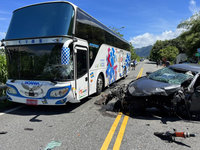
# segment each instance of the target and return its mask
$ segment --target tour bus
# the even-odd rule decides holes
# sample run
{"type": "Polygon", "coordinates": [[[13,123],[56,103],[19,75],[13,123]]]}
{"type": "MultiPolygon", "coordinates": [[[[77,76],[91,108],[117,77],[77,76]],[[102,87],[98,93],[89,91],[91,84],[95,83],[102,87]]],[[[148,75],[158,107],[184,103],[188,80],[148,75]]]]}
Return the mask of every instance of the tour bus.
{"type": "Polygon", "coordinates": [[[100,94],[104,87],[108,86],[121,78],[126,76],[130,69],[130,59],[131,61],[130,47],[129,43],[117,35],[111,30],[104,25],[70,2],[61,2],[49,2],[30,5],[18,9],[14,11],[6,36],[3,42],[5,46],[8,71],[7,92],[8,100],[15,102],[28,104],[29,105],[63,105],[67,102],[75,103],[80,102],[80,100],[94,93],[100,94]]]}

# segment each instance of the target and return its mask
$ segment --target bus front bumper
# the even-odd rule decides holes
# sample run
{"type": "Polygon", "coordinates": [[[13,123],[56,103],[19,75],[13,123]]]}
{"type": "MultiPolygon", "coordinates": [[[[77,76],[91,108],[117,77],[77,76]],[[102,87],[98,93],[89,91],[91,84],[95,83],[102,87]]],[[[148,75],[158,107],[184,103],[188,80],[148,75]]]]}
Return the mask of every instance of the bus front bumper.
{"type": "Polygon", "coordinates": [[[10,101],[14,102],[21,103],[29,105],[65,105],[66,103],[67,102],[68,102],[67,98],[57,99],[38,99],[32,98],[34,99],[30,98],[23,98],[15,96],[12,96],[7,94],[7,99],[10,101]]]}

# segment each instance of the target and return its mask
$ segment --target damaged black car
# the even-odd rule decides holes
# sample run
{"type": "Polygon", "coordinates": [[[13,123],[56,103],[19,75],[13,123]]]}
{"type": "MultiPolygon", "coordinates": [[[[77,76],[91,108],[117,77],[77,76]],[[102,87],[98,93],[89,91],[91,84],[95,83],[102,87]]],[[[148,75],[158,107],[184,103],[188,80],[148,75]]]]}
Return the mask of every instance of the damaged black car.
{"type": "Polygon", "coordinates": [[[147,73],[147,75],[141,78],[131,81],[127,87],[126,97],[123,100],[123,107],[131,105],[133,110],[140,111],[145,110],[145,108],[154,107],[167,110],[169,112],[175,113],[182,116],[186,116],[190,117],[194,114],[200,114],[200,65],[194,64],[177,64],[167,67],[163,68],[157,71],[151,73],[147,73]]]}

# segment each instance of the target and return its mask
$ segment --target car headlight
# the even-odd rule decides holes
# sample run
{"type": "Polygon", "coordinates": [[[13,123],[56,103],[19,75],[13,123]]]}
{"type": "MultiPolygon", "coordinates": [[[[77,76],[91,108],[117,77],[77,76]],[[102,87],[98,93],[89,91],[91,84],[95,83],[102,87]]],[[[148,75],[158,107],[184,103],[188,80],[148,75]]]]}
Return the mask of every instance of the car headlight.
{"type": "Polygon", "coordinates": [[[17,94],[17,92],[15,88],[8,86],[7,91],[9,94],[17,94]]]}
{"type": "Polygon", "coordinates": [[[62,88],[64,89],[59,89],[51,91],[50,96],[51,97],[62,97],[68,92],[69,88],[62,88]]]}

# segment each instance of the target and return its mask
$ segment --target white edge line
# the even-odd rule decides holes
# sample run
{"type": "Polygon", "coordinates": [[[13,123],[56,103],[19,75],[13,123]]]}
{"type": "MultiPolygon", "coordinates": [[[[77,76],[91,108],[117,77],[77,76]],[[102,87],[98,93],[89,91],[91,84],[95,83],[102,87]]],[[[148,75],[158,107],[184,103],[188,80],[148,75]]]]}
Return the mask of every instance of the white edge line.
{"type": "Polygon", "coordinates": [[[23,108],[25,106],[21,105],[23,106],[19,106],[15,108],[13,108],[3,112],[4,113],[0,113],[0,116],[5,114],[8,113],[12,112],[19,109],[23,108]]]}

